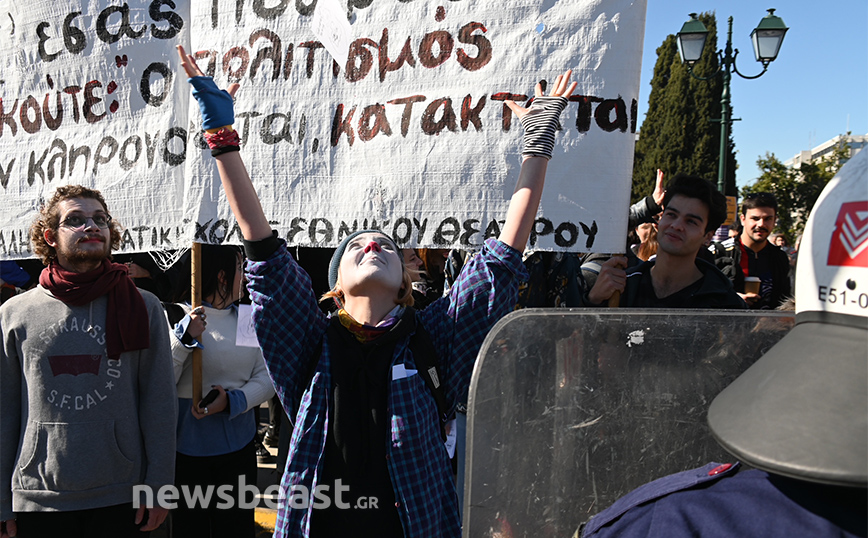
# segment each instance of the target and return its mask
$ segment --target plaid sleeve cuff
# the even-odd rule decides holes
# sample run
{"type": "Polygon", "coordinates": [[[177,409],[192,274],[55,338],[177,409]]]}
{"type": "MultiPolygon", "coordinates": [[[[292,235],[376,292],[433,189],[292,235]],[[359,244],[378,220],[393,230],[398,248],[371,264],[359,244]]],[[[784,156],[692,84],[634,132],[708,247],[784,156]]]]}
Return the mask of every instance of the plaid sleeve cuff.
{"type": "Polygon", "coordinates": [[[489,237],[484,244],[484,248],[491,254],[500,261],[517,277],[521,280],[526,280],[528,276],[527,270],[522,260],[522,253],[503,242],[489,237]]]}
{"type": "Polygon", "coordinates": [[[243,240],[244,249],[248,259],[252,261],[264,261],[270,258],[278,249],[282,242],[278,237],[276,230],[272,230],[272,235],[263,239],[255,241],[251,241],[243,240]]]}

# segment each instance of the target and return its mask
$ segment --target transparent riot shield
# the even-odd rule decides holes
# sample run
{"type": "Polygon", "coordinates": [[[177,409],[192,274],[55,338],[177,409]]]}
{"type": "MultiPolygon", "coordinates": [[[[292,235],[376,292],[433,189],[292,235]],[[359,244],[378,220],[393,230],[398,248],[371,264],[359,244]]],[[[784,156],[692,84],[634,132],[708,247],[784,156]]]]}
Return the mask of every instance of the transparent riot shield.
{"type": "Polygon", "coordinates": [[[631,490],[654,479],[713,461],[728,462],[733,460],[713,439],[706,425],[707,406],[718,393],[787,333],[795,321],[792,313],[609,309],[541,310],[516,311],[495,325],[482,347],[472,379],[469,395],[464,506],[464,537],[507,538],[573,537],[581,524],[631,490]]]}

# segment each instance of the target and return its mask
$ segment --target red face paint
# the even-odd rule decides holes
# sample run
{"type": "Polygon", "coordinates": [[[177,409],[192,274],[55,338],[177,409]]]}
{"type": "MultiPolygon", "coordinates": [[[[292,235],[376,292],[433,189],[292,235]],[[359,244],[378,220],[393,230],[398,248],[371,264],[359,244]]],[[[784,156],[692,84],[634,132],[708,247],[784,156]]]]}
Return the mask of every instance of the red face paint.
{"type": "Polygon", "coordinates": [[[371,251],[380,252],[381,252],[381,248],[379,244],[375,241],[372,241],[365,247],[364,252],[367,253],[371,251]]]}

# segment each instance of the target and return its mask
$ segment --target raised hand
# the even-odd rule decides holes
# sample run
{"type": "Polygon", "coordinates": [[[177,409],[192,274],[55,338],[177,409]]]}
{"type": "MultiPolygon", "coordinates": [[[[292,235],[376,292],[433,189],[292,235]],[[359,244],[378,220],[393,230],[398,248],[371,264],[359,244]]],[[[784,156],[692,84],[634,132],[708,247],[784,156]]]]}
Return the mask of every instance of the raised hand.
{"type": "Polygon", "coordinates": [[[198,101],[202,115],[203,127],[208,132],[216,132],[225,127],[230,129],[234,121],[234,96],[240,86],[234,83],[229,86],[228,91],[219,89],[211,77],[206,77],[196,63],[192,55],[187,54],[183,46],[178,44],[177,48],[181,61],[181,65],[188,77],[193,89],[193,95],[198,101]]]}
{"type": "Polygon", "coordinates": [[[525,158],[533,157],[552,158],[556,131],[560,129],[559,116],[566,107],[569,98],[577,83],[568,84],[571,73],[569,70],[562,75],[558,76],[552,88],[551,96],[544,96],[541,84],[537,84],[535,90],[535,96],[530,108],[524,108],[511,101],[507,101],[507,104],[520,120],[524,129],[523,149],[522,154],[525,158]]]}
{"type": "Polygon", "coordinates": [[[524,158],[516,187],[508,208],[506,220],[499,236],[501,241],[520,251],[524,250],[541,199],[548,161],[552,156],[556,131],[560,126],[558,118],[566,106],[569,98],[576,87],[576,82],[570,83],[571,70],[567,70],[563,75],[558,76],[551,88],[551,95],[545,96],[540,83],[536,85],[534,100],[530,108],[521,107],[512,101],[505,102],[520,120],[525,130],[522,154],[524,158]]]}
{"type": "MultiPolygon", "coordinates": [[[[238,151],[224,152],[215,155],[215,151],[212,146],[212,154],[215,158],[222,183],[228,200],[240,227],[244,238],[251,241],[261,240],[271,235],[271,227],[263,212],[256,192],[238,151]]],[[[228,92],[219,90],[210,77],[204,77],[192,56],[187,54],[183,47],[177,46],[181,61],[181,65],[194,87],[193,95],[197,98],[203,115],[203,127],[217,137],[232,131],[231,124],[234,120],[233,97],[239,87],[236,83],[229,86],[228,92]],[[200,82],[205,84],[207,80],[207,92],[200,92],[195,88],[200,82]],[[213,122],[205,120],[213,115],[213,122]],[[215,97],[213,101],[209,98],[204,95],[215,97]]]]}
{"type": "Polygon", "coordinates": [[[652,198],[656,205],[661,206],[665,197],[666,192],[664,186],[664,174],[662,170],[658,169],[657,168],[657,172],[655,188],[652,194],[652,198]]]}
{"type": "MultiPolygon", "coordinates": [[[[571,76],[572,70],[567,70],[564,74],[557,77],[551,91],[549,97],[561,97],[568,99],[577,86],[577,82],[568,83],[571,76]]],[[[523,107],[511,100],[504,101],[516,116],[521,120],[533,107],[533,102],[530,108],[523,107]]],[[[535,92],[534,103],[538,98],[545,97],[541,84],[537,83],[535,87],[535,92]]]]}

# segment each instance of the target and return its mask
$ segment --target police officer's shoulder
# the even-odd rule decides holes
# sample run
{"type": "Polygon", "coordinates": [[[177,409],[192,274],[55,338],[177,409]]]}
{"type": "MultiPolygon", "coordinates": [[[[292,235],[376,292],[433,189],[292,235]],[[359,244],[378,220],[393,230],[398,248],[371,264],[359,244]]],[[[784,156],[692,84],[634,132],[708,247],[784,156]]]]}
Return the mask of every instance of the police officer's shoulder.
{"type": "Polygon", "coordinates": [[[615,521],[625,514],[629,510],[638,506],[677,492],[692,489],[735,474],[740,468],[740,463],[728,464],[712,462],[701,467],[666,476],[641,486],[617,500],[614,504],[596,515],[584,525],[581,536],[585,538],[593,536],[597,531],[615,521]]]}

